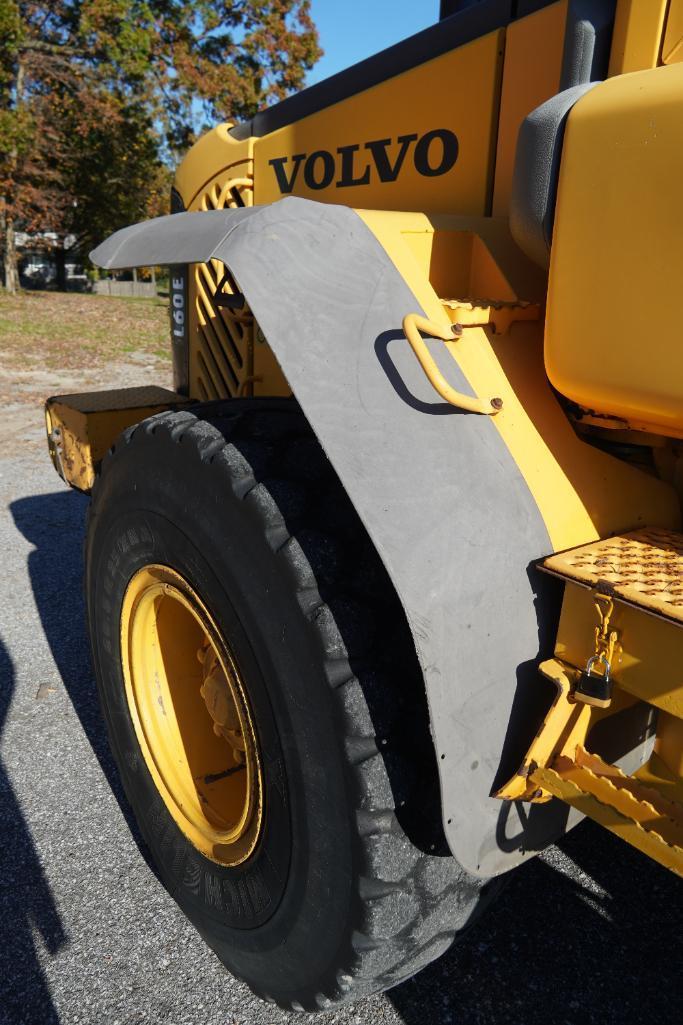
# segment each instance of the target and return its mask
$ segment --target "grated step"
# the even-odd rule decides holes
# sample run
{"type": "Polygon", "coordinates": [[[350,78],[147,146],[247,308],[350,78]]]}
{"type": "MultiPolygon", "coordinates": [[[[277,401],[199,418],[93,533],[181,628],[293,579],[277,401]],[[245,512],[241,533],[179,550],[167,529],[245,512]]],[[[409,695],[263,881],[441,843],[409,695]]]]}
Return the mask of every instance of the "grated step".
{"type": "Polygon", "coordinates": [[[664,618],[683,626],[683,534],[660,528],[646,528],[623,535],[612,537],[550,556],[543,561],[540,568],[554,575],[590,588],[598,589],[620,601],[664,618]]]}

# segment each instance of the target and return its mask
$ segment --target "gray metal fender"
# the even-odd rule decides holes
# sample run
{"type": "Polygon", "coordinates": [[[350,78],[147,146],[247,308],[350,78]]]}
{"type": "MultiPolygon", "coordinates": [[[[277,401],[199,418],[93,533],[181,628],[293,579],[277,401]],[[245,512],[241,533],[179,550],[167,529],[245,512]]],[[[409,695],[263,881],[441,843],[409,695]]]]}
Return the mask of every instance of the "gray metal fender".
{"type": "MultiPolygon", "coordinates": [[[[206,213],[178,214],[119,231],[93,252],[93,262],[108,268],[204,262],[214,257],[228,265],[384,562],[405,609],[423,671],[442,786],[444,828],[452,853],[468,871],[487,877],[505,871],[564,831],[566,806],[534,805],[528,814],[489,797],[505,740],[518,681],[535,670],[541,644],[534,581],[529,564],[553,549],[547,531],[525,481],[489,417],[461,413],[436,399],[402,333],[402,317],[422,310],[375,236],[353,210],[289,197],[270,206],[206,213]]],[[[472,393],[450,358],[448,373],[455,388],[472,393]]]]}

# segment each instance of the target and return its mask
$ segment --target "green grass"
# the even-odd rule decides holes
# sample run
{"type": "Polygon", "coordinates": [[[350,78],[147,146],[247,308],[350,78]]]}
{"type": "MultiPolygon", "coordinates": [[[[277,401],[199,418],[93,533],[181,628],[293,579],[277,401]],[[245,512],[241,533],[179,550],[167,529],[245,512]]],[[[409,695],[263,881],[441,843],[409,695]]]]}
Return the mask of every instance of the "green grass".
{"type": "Polygon", "coordinates": [[[135,351],[152,359],[171,360],[169,332],[168,301],[160,298],[116,297],[76,293],[24,292],[13,297],[0,292],[0,355],[5,364],[22,365],[40,360],[45,367],[70,369],[125,358],[135,351]]]}

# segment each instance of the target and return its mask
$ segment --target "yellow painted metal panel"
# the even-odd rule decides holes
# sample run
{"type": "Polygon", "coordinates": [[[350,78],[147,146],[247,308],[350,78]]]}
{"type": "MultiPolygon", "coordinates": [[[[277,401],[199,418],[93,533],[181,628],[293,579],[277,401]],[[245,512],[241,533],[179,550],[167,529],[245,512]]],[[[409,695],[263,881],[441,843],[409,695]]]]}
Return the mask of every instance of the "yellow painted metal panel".
{"type": "Polygon", "coordinates": [[[125,428],[161,411],[181,407],[187,404],[187,398],[158,386],[142,386],[136,387],[56,396],[49,398],[44,406],[50,455],[56,470],[69,485],[87,493],[93,486],[101,461],[118,436],[125,428]]]}
{"type": "Polygon", "coordinates": [[[270,203],[288,194],[355,207],[485,213],[490,197],[504,35],[502,29],[445,54],[255,141],[255,203],[270,203]]]}
{"type": "MultiPolygon", "coordinates": [[[[610,626],[617,631],[621,653],[612,669],[612,677],[619,686],[629,693],[676,717],[683,717],[683,632],[680,626],[616,601],[610,626]]],[[[565,591],[555,653],[563,662],[582,668],[594,650],[595,629],[597,622],[592,592],[575,584],[567,583],[565,591]]]]}
{"type": "MultiPolygon", "coordinates": [[[[676,801],[683,807],[683,772],[676,773],[671,770],[657,752],[660,741],[658,737],[655,745],[656,749],[647,763],[634,774],[635,778],[641,780],[645,786],[656,789],[670,800],[676,801]]],[[[681,720],[673,720],[680,728],[681,720]]],[[[680,760],[681,751],[680,747],[677,753],[680,760]]],[[[658,731],[661,725],[658,722],[658,731]]]]}
{"type": "Polygon", "coordinates": [[[677,779],[680,785],[680,795],[683,799],[683,719],[661,712],[657,726],[657,736],[655,750],[665,772],[670,773],[677,779]]]}
{"type": "Polygon", "coordinates": [[[564,143],[551,260],[546,337],[546,364],[550,380],[561,393],[588,409],[623,419],[634,428],[679,436],[683,435],[683,350],[678,335],[680,269],[683,262],[683,208],[678,200],[683,173],[683,66],[677,64],[612,79],[595,87],[578,102],[569,117],[564,143]]]}
{"type": "MultiPolygon", "coordinates": [[[[223,123],[201,137],[188,152],[177,169],[174,184],[188,210],[199,199],[198,194],[207,187],[207,183],[228,169],[252,159],[253,153],[253,139],[237,141],[228,133],[232,123],[223,123]]],[[[244,173],[241,167],[233,176],[244,173]]]]}
{"type": "MultiPolygon", "coordinates": [[[[514,322],[506,333],[498,335],[485,326],[469,328],[460,339],[444,344],[477,395],[502,397],[503,409],[493,418],[536,501],[556,552],[638,525],[654,524],[675,529],[680,525],[679,505],[673,487],[579,440],[548,382],[543,363],[543,339],[541,322],[514,322]]],[[[499,222],[442,215],[406,214],[381,211],[359,211],[406,281],[428,318],[448,329],[451,325],[440,298],[458,298],[458,290],[470,288],[475,281],[462,261],[472,259],[471,235],[484,235],[488,251],[495,256],[507,288],[520,298],[535,298],[537,283],[525,267],[525,257],[513,246],[505,246],[506,226],[499,222]],[[442,233],[451,237],[445,247],[434,239],[442,233]],[[458,247],[453,238],[460,233],[466,241],[458,247]]]]}
{"type": "Polygon", "coordinates": [[[496,161],[493,212],[495,216],[508,214],[514,163],[519,128],[524,118],[533,110],[559,91],[564,38],[568,0],[561,1],[513,23],[507,28],[496,161]]]}
{"type": "Polygon", "coordinates": [[[656,67],[659,60],[664,24],[667,12],[668,0],[618,0],[609,65],[609,75],[613,76],[656,67]]]}
{"type": "Polygon", "coordinates": [[[662,49],[662,61],[665,65],[683,60],[683,0],[670,0],[662,49]]]}

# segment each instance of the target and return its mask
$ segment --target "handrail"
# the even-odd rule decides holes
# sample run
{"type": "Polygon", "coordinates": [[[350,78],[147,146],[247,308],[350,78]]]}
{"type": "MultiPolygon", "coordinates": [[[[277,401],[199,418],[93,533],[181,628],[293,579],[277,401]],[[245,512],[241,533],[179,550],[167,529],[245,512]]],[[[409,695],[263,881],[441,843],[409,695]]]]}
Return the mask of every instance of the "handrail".
{"type": "Polygon", "coordinates": [[[431,385],[443,399],[456,407],[468,412],[486,415],[494,415],[503,407],[502,399],[496,398],[487,401],[459,392],[451,386],[440,371],[420,333],[420,332],[443,341],[455,341],[453,333],[437,324],[417,314],[407,314],[403,320],[403,331],[431,385]]]}

